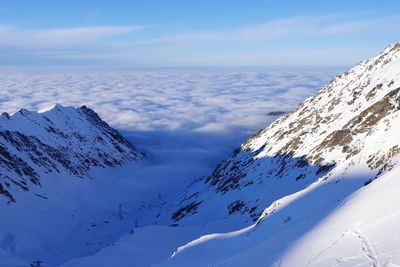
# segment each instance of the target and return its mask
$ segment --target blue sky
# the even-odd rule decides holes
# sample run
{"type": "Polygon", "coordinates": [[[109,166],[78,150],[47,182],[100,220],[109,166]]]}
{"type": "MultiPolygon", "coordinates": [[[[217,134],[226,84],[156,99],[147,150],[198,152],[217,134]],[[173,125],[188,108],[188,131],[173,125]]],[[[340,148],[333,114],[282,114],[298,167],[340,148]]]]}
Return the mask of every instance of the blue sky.
{"type": "Polygon", "coordinates": [[[399,42],[400,30],[400,0],[388,1],[250,1],[215,1],[158,1],[154,0],[144,1],[42,1],[0,0],[0,66],[85,66],[89,67],[194,66],[255,66],[320,65],[352,65],[364,59],[374,56],[389,44],[399,42]]]}

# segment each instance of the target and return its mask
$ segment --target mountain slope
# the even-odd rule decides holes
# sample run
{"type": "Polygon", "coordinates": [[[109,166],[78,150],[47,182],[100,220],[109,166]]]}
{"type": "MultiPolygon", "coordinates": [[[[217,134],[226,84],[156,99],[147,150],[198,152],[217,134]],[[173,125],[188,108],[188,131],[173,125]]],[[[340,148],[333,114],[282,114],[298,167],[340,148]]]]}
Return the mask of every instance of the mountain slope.
{"type": "Polygon", "coordinates": [[[211,176],[192,185],[182,196],[178,203],[172,203],[162,212],[160,221],[172,220],[175,224],[197,224],[212,219],[226,218],[239,213],[239,221],[248,223],[257,220],[264,209],[278,199],[301,190],[318,179],[326,179],[339,169],[364,164],[368,165],[370,172],[360,184],[376,177],[388,170],[398,162],[392,158],[399,152],[399,135],[395,125],[399,119],[400,85],[400,43],[387,48],[377,57],[360,63],[347,72],[332,79],[332,81],[313,96],[307,99],[293,110],[252,136],[226,160],[219,164],[211,176]]]}
{"type": "Polygon", "coordinates": [[[40,190],[41,186],[41,176],[46,175],[56,176],[63,172],[83,179],[90,167],[98,166],[102,167],[120,165],[127,162],[140,159],[143,155],[137,151],[114,129],[109,126],[92,110],[84,106],[76,108],[57,105],[50,110],[43,113],[32,112],[22,109],[12,115],[4,113],[0,116],[0,200],[12,202],[16,201],[15,192],[40,190]]]}
{"type": "Polygon", "coordinates": [[[399,162],[400,133],[398,126],[400,122],[400,43],[388,47],[377,57],[360,63],[345,73],[336,77],[316,94],[307,99],[293,110],[251,137],[225,161],[218,165],[213,174],[189,187],[178,203],[171,203],[162,215],[164,220],[169,219],[183,225],[196,225],[220,219],[237,221],[237,228],[228,230],[244,229],[226,234],[207,235],[180,248],[166,264],[185,264],[197,262],[199,266],[210,265],[241,265],[245,263],[292,266],[297,262],[302,266],[341,263],[346,265],[365,264],[379,265],[365,234],[359,229],[374,228],[373,235],[383,237],[374,240],[382,249],[379,253],[385,254],[386,263],[392,260],[398,263],[399,246],[391,246],[390,233],[399,234],[393,223],[383,218],[392,218],[397,222],[399,218],[396,209],[384,208],[397,198],[395,190],[388,189],[396,183],[395,178],[398,171],[390,172],[399,162]],[[329,232],[329,224],[321,230],[325,234],[351,236],[356,238],[331,249],[329,243],[319,245],[319,238],[302,240],[302,236],[312,234],[330,216],[343,221],[340,230],[329,232]],[[383,175],[387,176],[384,193],[377,190],[370,190],[370,195],[361,200],[356,199],[367,190],[362,187],[383,175]],[[356,209],[368,209],[368,205],[376,207],[382,217],[382,222],[356,209]],[[353,250],[345,251],[348,245],[353,249],[359,249],[353,243],[361,242],[364,254],[360,256],[353,250]],[[329,261],[318,253],[326,254],[322,247],[333,253],[337,249],[338,254],[330,254],[329,261]],[[296,243],[308,244],[309,252],[302,254],[302,247],[296,243]],[[353,201],[354,207],[348,210],[342,206],[348,201],[353,201]],[[384,231],[379,230],[387,222],[390,227],[384,231]],[[252,220],[257,222],[248,229],[242,227],[250,225],[252,220]],[[383,205],[372,202],[383,198],[383,205]],[[335,214],[346,214],[347,220],[335,214]],[[349,210],[354,211],[354,215],[349,216],[349,210]],[[293,245],[296,252],[292,254],[293,245]]]}

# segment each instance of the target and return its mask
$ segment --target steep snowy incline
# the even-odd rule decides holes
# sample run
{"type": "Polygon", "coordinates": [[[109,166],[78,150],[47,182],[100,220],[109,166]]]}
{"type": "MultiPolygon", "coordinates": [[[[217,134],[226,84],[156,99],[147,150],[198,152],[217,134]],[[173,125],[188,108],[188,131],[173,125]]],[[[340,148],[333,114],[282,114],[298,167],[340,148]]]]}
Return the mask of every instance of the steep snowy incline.
{"type": "Polygon", "coordinates": [[[15,192],[30,191],[43,197],[47,189],[41,187],[41,176],[48,174],[55,176],[66,173],[83,178],[90,167],[99,166],[103,167],[120,165],[127,162],[140,159],[143,155],[139,152],[114,129],[109,126],[92,110],[84,106],[77,108],[55,105],[51,110],[41,113],[32,112],[22,109],[12,115],[4,113],[0,116],[0,201],[16,202],[15,192]]]}
{"type": "Polygon", "coordinates": [[[226,218],[238,221],[238,227],[248,225],[259,218],[265,207],[270,205],[276,200],[303,189],[318,179],[326,179],[332,174],[332,170],[344,169],[354,165],[367,164],[370,171],[369,175],[359,182],[359,186],[387,171],[398,162],[392,158],[400,151],[400,136],[395,126],[399,117],[400,87],[400,43],[388,47],[377,57],[360,63],[345,73],[336,77],[327,85],[314,95],[306,100],[289,113],[281,117],[264,129],[252,136],[226,160],[220,163],[210,176],[192,184],[176,203],[167,204],[157,217],[161,224],[170,221],[174,224],[189,225],[196,225],[226,218]]]}
{"type": "MultiPolygon", "coordinates": [[[[167,261],[159,266],[316,266],[400,266],[400,213],[396,204],[400,201],[398,190],[400,186],[400,169],[398,165],[391,171],[383,175],[379,179],[352,193],[357,187],[356,181],[361,176],[356,169],[339,182],[323,183],[316,183],[303,191],[278,201],[280,208],[274,208],[274,213],[259,223],[239,231],[223,234],[213,234],[205,236],[193,241],[182,247],[167,261]]],[[[337,176],[333,175],[335,181],[339,181],[337,176]]]]}

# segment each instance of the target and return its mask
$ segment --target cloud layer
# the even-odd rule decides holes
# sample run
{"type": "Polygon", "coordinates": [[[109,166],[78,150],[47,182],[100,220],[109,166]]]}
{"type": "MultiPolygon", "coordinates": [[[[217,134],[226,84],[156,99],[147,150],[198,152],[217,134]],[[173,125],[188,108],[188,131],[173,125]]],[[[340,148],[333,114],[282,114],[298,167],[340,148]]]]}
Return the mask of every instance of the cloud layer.
{"type": "Polygon", "coordinates": [[[252,130],[265,125],[268,119],[267,112],[281,110],[286,111],[320,88],[337,71],[330,69],[316,71],[306,70],[289,70],[283,71],[261,70],[206,70],[168,70],[125,72],[114,73],[110,72],[86,73],[73,72],[61,73],[26,73],[0,74],[1,89],[0,94],[0,110],[13,113],[21,107],[38,111],[57,103],[76,106],[85,104],[97,111],[110,125],[127,130],[185,130],[225,134],[239,128],[252,130]]]}

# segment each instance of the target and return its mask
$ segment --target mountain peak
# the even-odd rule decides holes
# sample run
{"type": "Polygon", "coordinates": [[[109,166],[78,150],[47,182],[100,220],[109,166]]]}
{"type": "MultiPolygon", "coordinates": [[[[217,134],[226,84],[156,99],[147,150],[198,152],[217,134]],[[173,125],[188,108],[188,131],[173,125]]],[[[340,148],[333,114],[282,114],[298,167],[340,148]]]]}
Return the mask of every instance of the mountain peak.
{"type": "Polygon", "coordinates": [[[49,110],[39,113],[22,109],[11,115],[4,112],[0,118],[0,194],[4,195],[11,201],[15,201],[14,194],[20,191],[30,191],[31,185],[40,185],[42,177],[52,173],[64,173],[83,178],[89,168],[97,166],[102,167],[120,165],[128,161],[139,160],[144,154],[138,151],[114,129],[101,119],[96,112],[84,106],[79,108],[67,107],[57,104],[49,110]]]}
{"type": "Polygon", "coordinates": [[[385,48],[383,52],[381,53],[383,54],[390,53],[388,52],[397,53],[400,51],[400,42],[398,43],[392,44],[385,48]]]}

